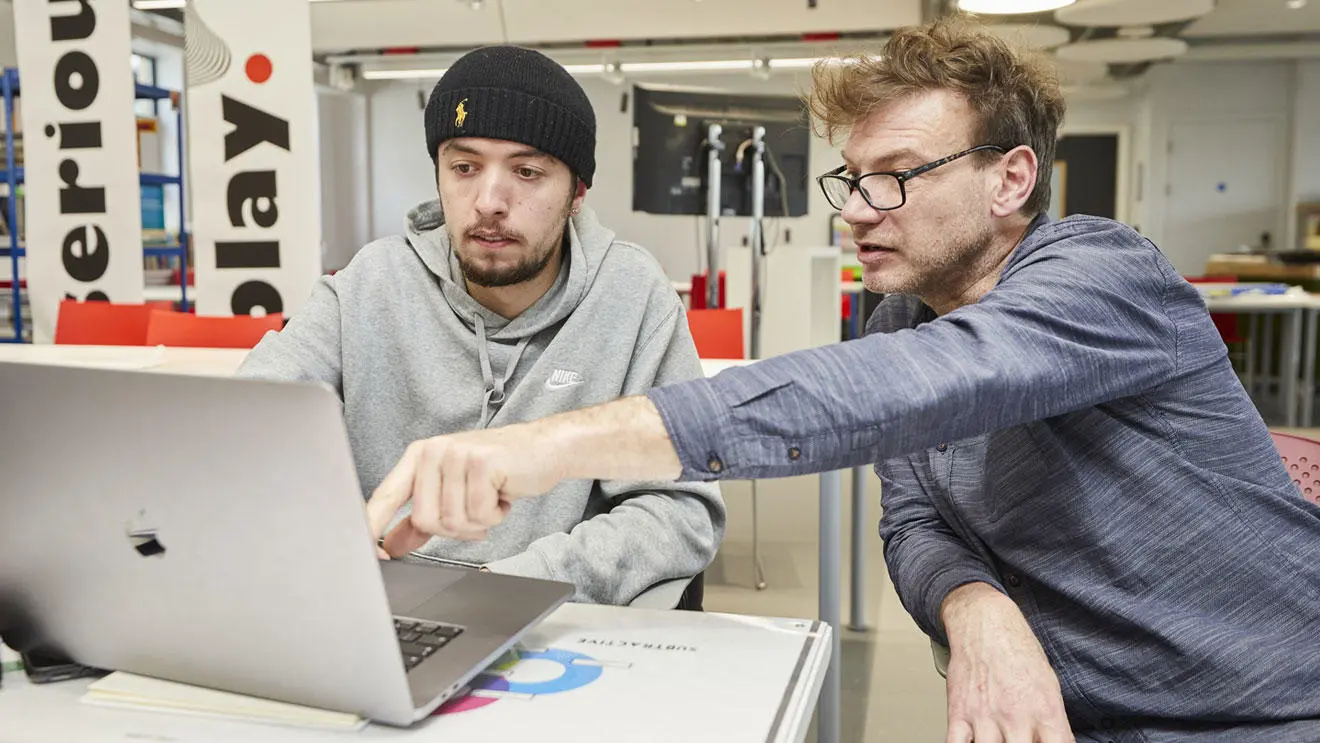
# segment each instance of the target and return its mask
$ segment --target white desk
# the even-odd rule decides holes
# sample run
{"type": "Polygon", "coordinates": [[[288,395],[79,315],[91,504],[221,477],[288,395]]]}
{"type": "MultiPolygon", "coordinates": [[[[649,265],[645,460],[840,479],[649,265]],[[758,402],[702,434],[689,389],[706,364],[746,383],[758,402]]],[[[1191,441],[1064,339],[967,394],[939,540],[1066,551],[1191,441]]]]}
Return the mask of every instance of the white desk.
{"type": "Polygon", "coordinates": [[[0,361],[13,361],[57,365],[136,370],[151,372],[194,374],[213,376],[228,376],[233,374],[247,354],[247,349],[235,349],[111,346],[88,346],[29,344],[0,344],[0,361]]]}
{"type": "MultiPolygon", "coordinates": [[[[24,361],[37,363],[141,369],[146,372],[165,372],[223,376],[232,375],[246,355],[247,350],[217,349],[27,345],[0,345],[0,361],[24,361]]],[[[841,644],[838,632],[841,625],[842,588],[840,546],[842,535],[842,477],[840,472],[830,472],[820,476],[819,563],[819,619],[833,628],[828,669],[823,690],[820,694],[820,743],[837,743],[841,711],[841,680],[839,674],[841,659],[841,644]]],[[[863,540],[855,537],[853,563],[854,628],[860,624],[857,618],[864,603],[861,597],[863,540]]],[[[854,469],[854,517],[857,529],[865,534],[864,491],[859,485],[867,475],[864,467],[854,469]]],[[[746,360],[702,360],[702,368],[708,377],[726,369],[751,363],[746,360]]]]}
{"type": "Polygon", "coordinates": [[[587,665],[602,667],[599,677],[575,688],[545,693],[542,683],[564,676],[566,665],[550,659],[525,660],[504,678],[508,692],[478,690],[457,712],[452,707],[408,729],[371,725],[360,733],[324,732],[170,713],[109,709],[78,702],[89,682],[85,679],[46,685],[30,685],[20,672],[6,673],[0,693],[0,736],[6,743],[59,741],[63,743],[121,743],[126,740],[207,743],[257,740],[275,743],[308,743],[352,739],[487,743],[530,740],[558,743],[636,741],[710,743],[790,743],[804,740],[827,664],[831,628],[820,622],[679,611],[655,611],[569,604],[554,613],[525,637],[522,647],[582,654],[587,665]],[[622,646],[630,642],[685,648],[672,650],[622,646]]]}
{"type": "MultiPolygon", "coordinates": [[[[1299,291],[1291,291],[1281,295],[1261,295],[1243,294],[1231,297],[1205,297],[1205,303],[1210,312],[1260,315],[1265,314],[1281,314],[1284,318],[1282,355],[1280,359],[1285,426],[1311,426],[1311,410],[1315,389],[1314,380],[1318,325],[1320,313],[1320,296],[1299,291]]],[[[1262,357],[1267,360],[1271,357],[1269,345],[1271,334],[1257,332],[1257,323],[1253,322],[1249,331],[1252,337],[1260,335],[1265,344],[1262,357]]],[[[1249,382],[1253,375],[1254,358],[1249,358],[1247,372],[1249,382]]]]}

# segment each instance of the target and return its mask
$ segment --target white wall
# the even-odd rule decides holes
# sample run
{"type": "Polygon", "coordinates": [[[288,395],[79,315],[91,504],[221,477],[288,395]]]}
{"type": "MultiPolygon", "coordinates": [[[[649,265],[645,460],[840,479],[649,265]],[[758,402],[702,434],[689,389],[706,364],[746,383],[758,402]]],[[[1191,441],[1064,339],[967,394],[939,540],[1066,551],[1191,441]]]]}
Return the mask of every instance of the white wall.
{"type": "Polygon", "coordinates": [[[325,270],[336,270],[344,267],[352,257],[370,238],[370,177],[368,143],[367,101],[363,95],[318,88],[317,94],[318,108],[322,237],[323,246],[322,265],[325,270]]]}
{"type": "Polygon", "coordinates": [[[432,163],[426,151],[423,120],[425,97],[419,107],[418,94],[426,95],[435,81],[426,81],[415,84],[402,82],[374,87],[367,95],[370,163],[370,238],[375,239],[403,232],[407,211],[423,200],[435,198],[436,189],[432,163]]]}
{"type": "Polygon", "coordinates": [[[15,31],[12,7],[12,2],[0,2],[0,67],[17,67],[17,59],[15,31]]]}
{"type": "MultiPolygon", "coordinates": [[[[1177,269],[1184,273],[1200,273],[1209,254],[1234,249],[1236,245],[1218,244],[1172,249],[1168,247],[1173,241],[1168,231],[1168,189],[1176,186],[1170,183],[1169,152],[1171,133],[1178,123],[1216,122],[1238,119],[1271,119],[1285,132],[1294,120],[1292,81],[1295,64],[1290,62],[1185,62],[1158,66],[1149,72],[1144,87],[1144,123],[1149,138],[1142,156],[1146,180],[1142,187],[1143,199],[1138,220],[1145,234],[1164,249],[1177,269]]],[[[1287,221],[1288,164],[1294,159],[1287,137],[1280,136],[1278,151],[1272,154],[1280,184],[1272,235],[1276,248],[1286,239],[1287,221]]]]}
{"type": "MultiPolygon", "coordinates": [[[[1297,64],[1294,79],[1294,122],[1291,141],[1293,149],[1292,169],[1293,181],[1293,203],[1320,202],[1320,61],[1307,60],[1297,64]]],[[[1289,210],[1289,245],[1297,245],[1297,227],[1295,210],[1289,210]]]]}

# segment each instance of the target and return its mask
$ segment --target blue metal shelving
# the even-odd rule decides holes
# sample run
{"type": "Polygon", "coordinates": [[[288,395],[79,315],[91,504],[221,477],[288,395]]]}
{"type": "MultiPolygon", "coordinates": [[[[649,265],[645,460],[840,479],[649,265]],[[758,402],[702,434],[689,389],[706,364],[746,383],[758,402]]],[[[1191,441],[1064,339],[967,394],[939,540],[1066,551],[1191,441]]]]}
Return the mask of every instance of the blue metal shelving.
{"type": "MultiPolygon", "coordinates": [[[[24,182],[25,175],[23,167],[16,167],[13,127],[15,98],[20,94],[19,70],[6,67],[0,75],[0,91],[3,95],[5,123],[5,155],[4,170],[0,172],[0,182],[8,183],[9,193],[7,204],[10,238],[8,247],[0,247],[0,258],[7,255],[10,259],[13,279],[12,303],[14,339],[0,339],[0,342],[24,342],[19,259],[27,253],[25,247],[20,245],[17,224],[18,187],[24,182]]],[[[183,115],[179,97],[174,91],[147,85],[135,84],[135,98],[155,101],[168,100],[175,102],[174,109],[178,116],[178,134],[176,142],[180,172],[178,176],[150,173],[140,173],[140,184],[146,186],[175,186],[179,188],[179,242],[170,245],[144,247],[143,254],[147,257],[171,257],[179,260],[182,309],[188,310],[188,270],[186,218],[186,199],[182,174],[184,164],[183,141],[183,115]]]]}

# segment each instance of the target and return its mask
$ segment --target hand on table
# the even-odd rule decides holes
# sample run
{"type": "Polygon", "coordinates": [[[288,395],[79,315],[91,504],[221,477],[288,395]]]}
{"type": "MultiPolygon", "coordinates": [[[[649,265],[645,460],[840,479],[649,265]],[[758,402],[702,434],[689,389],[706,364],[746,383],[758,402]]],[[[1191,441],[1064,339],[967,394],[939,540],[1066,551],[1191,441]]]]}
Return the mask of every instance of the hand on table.
{"type": "Polygon", "coordinates": [[[987,584],[969,584],[950,593],[943,612],[952,650],[947,672],[948,718],[947,743],[1072,743],[1074,739],[1064,708],[1059,681],[1024,617],[1012,601],[987,584]]]}
{"type": "Polygon", "coordinates": [[[555,466],[556,457],[543,440],[533,436],[534,423],[437,437],[414,442],[372,495],[366,507],[374,538],[379,539],[403,505],[412,503],[411,514],[385,535],[382,557],[399,557],[419,548],[434,536],[474,541],[484,539],[489,529],[500,524],[515,499],[546,493],[561,479],[555,466]]]}

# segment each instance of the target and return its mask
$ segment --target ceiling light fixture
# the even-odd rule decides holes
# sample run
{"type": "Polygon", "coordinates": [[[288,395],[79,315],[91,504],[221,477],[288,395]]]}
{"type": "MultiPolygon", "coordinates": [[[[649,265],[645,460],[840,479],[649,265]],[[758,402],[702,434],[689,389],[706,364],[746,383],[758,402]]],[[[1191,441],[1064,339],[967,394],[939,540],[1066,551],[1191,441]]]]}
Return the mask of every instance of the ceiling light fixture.
{"type": "MultiPolygon", "coordinates": [[[[171,9],[183,9],[186,5],[186,0],[133,0],[132,4],[135,9],[143,11],[171,9]]],[[[308,2],[334,2],[338,0],[308,0],[308,2]]]]}
{"type": "Polygon", "coordinates": [[[752,70],[756,64],[753,59],[742,59],[740,60],[680,61],[620,63],[620,68],[623,73],[704,72],[709,71],[733,71],[752,70]]]}
{"type": "Polygon", "coordinates": [[[1304,8],[1307,4],[1307,0],[1287,0],[1286,5],[1289,9],[1297,10],[1304,8]]]}
{"type": "Polygon", "coordinates": [[[1073,4],[1077,0],[959,0],[958,4],[960,9],[966,12],[988,14],[1024,14],[1051,11],[1073,4]]]}
{"type": "MultiPolygon", "coordinates": [[[[809,69],[822,60],[834,63],[843,63],[845,59],[830,57],[806,57],[800,58],[690,61],[621,62],[564,65],[564,69],[572,75],[602,75],[608,78],[617,78],[629,74],[652,74],[694,72],[711,72],[764,71],[809,69]]],[[[437,79],[445,73],[448,68],[385,68],[365,69],[360,75],[367,80],[437,79]]]]}

